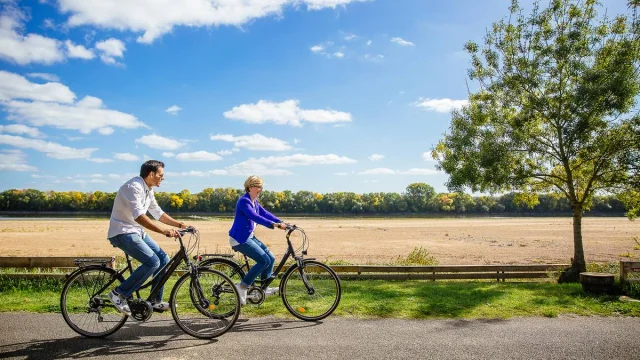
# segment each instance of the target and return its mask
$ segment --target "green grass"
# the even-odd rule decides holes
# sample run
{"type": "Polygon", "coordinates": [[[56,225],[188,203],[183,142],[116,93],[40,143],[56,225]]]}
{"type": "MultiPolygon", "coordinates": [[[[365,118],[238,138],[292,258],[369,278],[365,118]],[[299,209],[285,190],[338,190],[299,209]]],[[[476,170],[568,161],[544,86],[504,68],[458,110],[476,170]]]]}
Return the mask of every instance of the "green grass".
{"type": "MultiPolygon", "coordinates": [[[[519,316],[537,316],[554,317],[565,314],[612,316],[640,316],[640,303],[619,301],[618,296],[597,296],[585,294],[579,284],[559,284],[550,281],[532,282],[511,282],[503,283],[484,281],[407,281],[401,282],[373,280],[371,281],[342,281],[343,297],[335,315],[356,318],[394,318],[417,319],[448,318],[507,318],[519,316]]],[[[61,281],[51,279],[33,280],[17,280],[0,277],[0,312],[17,311],[40,312],[59,312],[59,298],[62,285],[61,281]]],[[[244,315],[255,316],[273,315],[278,316],[290,316],[279,297],[269,297],[262,306],[245,306],[242,311],[244,315]]],[[[170,290],[176,279],[172,277],[165,291],[165,300],[169,296],[170,290]]]]}

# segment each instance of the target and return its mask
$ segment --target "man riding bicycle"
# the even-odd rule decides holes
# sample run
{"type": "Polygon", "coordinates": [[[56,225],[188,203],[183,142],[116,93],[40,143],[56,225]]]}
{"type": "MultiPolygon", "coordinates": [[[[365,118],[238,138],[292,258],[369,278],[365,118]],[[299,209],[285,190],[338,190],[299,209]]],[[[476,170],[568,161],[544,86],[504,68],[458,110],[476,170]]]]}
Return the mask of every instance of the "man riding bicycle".
{"type": "MultiPolygon", "coordinates": [[[[127,315],[132,315],[126,299],[140,288],[151,275],[155,275],[169,262],[169,257],[151,237],[145,232],[145,228],[152,231],[163,234],[168,237],[180,237],[179,231],[172,229],[164,229],[160,227],[147,216],[147,211],[156,219],[165,224],[180,228],[188,227],[183,223],[177,221],[165,213],[158,205],[152,187],[159,187],[164,177],[164,163],[157,160],[150,160],[141,165],[140,176],[133,178],[121,186],[115,198],[109,224],[108,239],[113,246],[121,249],[127,254],[142,263],[127,279],[109,293],[109,298],[118,310],[127,315]]],[[[154,310],[163,311],[169,309],[169,304],[162,301],[163,288],[160,288],[157,296],[152,305],[154,310]]],[[[156,276],[152,288],[161,280],[161,276],[156,276]]]]}

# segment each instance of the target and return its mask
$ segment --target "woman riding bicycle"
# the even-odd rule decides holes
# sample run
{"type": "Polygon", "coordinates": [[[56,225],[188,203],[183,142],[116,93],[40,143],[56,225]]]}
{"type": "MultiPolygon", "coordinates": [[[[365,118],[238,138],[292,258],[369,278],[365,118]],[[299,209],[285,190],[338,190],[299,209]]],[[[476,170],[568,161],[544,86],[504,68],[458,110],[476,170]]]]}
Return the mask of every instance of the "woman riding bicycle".
{"type": "MultiPolygon", "coordinates": [[[[229,242],[233,250],[234,250],[246,255],[257,263],[248,271],[246,275],[237,286],[241,303],[245,306],[248,287],[252,285],[259,274],[262,280],[268,280],[272,275],[275,257],[265,244],[255,237],[254,231],[256,223],[272,229],[278,228],[286,231],[287,225],[260,205],[257,199],[262,191],[264,182],[259,176],[252,176],[248,177],[244,184],[245,194],[238,199],[235,210],[235,215],[233,224],[229,232],[229,242]]],[[[266,293],[274,293],[278,289],[274,288],[267,288],[266,293]]]]}

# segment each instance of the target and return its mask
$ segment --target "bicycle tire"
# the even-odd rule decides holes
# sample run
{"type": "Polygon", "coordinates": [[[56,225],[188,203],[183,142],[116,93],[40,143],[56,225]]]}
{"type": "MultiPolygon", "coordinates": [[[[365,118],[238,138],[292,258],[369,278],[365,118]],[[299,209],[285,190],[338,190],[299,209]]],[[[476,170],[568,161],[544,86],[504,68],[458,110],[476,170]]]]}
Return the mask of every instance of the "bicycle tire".
{"type": "Polygon", "coordinates": [[[113,269],[101,266],[88,266],[71,273],[66,282],[61,293],[60,304],[61,312],[66,323],[78,334],[91,338],[101,338],[114,333],[124,325],[128,316],[120,312],[113,306],[108,298],[108,293],[122,282],[122,278],[113,269]],[[115,277],[112,286],[108,286],[100,295],[95,293],[115,277]]]}
{"type": "Polygon", "coordinates": [[[303,281],[301,272],[297,264],[291,266],[285,273],[282,279],[280,287],[281,297],[285,306],[290,313],[301,320],[310,321],[317,321],[325,318],[334,312],[339,304],[341,297],[341,285],[338,275],[328,266],[321,262],[309,260],[303,262],[303,272],[307,279],[307,283],[313,287],[314,293],[310,295],[303,281]]]}
{"type": "Polygon", "coordinates": [[[207,267],[211,269],[223,272],[226,275],[236,284],[239,284],[241,280],[245,277],[246,273],[239,264],[232,260],[224,258],[210,258],[203,261],[199,264],[199,267],[207,267]]]}
{"type": "Polygon", "coordinates": [[[175,322],[186,333],[197,338],[208,339],[217,337],[225,333],[233,327],[240,314],[240,301],[238,291],[230,278],[221,272],[207,268],[200,267],[196,279],[188,272],[179,278],[172,290],[170,300],[171,311],[175,322]],[[203,299],[193,299],[198,292],[197,287],[202,289],[203,299]],[[209,305],[203,306],[200,301],[204,302],[209,305]],[[232,315],[223,316],[228,313],[232,315]]]}
{"type": "MultiPolygon", "coordinates": [[[[232,260],[227,259],[223,258],[210,258],[200,263],[198,267],[204,267],[218,271],[219,271],[226,275],[231,279],[233,283],[237,285],[244,278],[245,274],[241,266],[232,260]]],[[[221,314],[217,315],[223,317],[228,317],[233,315],[233,311],[229,311],[228,313],[221,314]]],[[[197,304],[194,297],[192,296],[194,303],[198,309],[206,312],[206,309],[201,309],[197,304]]]]}

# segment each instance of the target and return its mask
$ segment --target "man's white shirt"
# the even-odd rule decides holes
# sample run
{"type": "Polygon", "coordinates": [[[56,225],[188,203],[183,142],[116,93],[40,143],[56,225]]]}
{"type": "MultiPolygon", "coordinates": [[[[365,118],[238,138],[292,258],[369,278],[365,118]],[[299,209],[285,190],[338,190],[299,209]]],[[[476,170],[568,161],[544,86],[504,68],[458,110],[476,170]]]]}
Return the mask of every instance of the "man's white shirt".
{"type": "Polygon", "coordinates": [[[165,213],[157,204],[153,190],[147,186],[142,177],[138,176],[128,181],[120,187],[115,199],[112,211],[108,233],[108,239],[121,234],[137,233],[144,238],[144,228],[134,220],[140,216],[149,212],[157,221],[165,213]]]}

